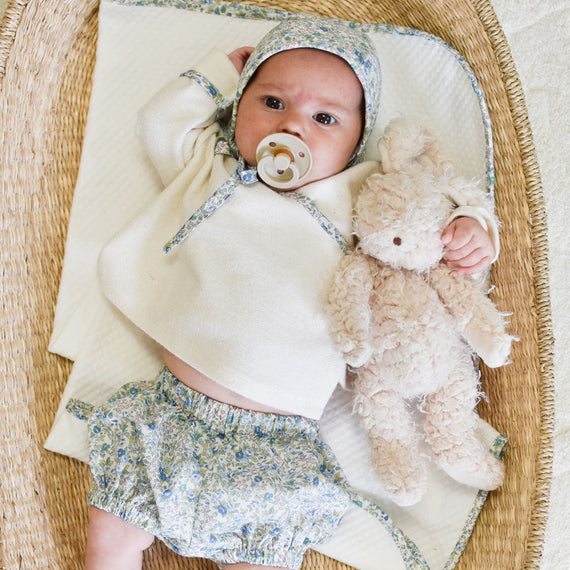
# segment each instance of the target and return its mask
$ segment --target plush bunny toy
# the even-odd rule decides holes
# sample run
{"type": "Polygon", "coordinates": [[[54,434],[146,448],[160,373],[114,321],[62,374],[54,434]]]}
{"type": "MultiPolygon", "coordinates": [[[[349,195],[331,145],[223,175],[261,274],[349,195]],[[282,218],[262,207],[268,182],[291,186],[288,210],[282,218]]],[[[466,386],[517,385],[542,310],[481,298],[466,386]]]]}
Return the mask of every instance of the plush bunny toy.
{"type": "Polygon", "coordinates": [[[426,459],[418,450],[418,436],[409,401],[419,400],[424,419],[424,433],[436,463],[457,481],[480,489],[493,490],[503,482],[504,465],[476,439],[477,416],[475,410],[479,396],[479,375],[475,362],[475,353],[489,366],[496,367],[507,363],[513,337],[507,334],[503,317],[473,279],[459,274],[442,262],[443,246],[440,237],[454,207],[460,203],[490,208],[488,198],[473,184],[454,176],[449,162],[444,161],[437,141],[418,125],[400,120],[390,125],[379,145],[382,172],[373,173],[365,183],[356,204],[355,231],[359,242],[355,251],[345,257],[338,268],[330,294],[329,307],[333,337],[349,365],[357,369],[354,387],[354,408],[370,438],[374,466],[389,496],[399,505],[412,505],[420,500],[427,487],[426,459]]]}

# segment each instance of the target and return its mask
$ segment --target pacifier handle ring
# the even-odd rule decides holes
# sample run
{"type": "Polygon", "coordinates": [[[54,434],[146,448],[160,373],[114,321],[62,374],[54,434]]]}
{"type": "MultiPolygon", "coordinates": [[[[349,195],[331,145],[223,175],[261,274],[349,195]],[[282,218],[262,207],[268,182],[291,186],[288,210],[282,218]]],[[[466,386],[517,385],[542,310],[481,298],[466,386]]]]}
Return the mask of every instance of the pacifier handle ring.
{"type": "Polygon", "coordinates": [[[290,167],[291,163],[294,162],[295,158],[289,149],[284,148],[275,153],[273,157],[274,162],[274,166],[278,175],[283,175],[287,168],[290,167]],[[278,167],[283,166],[283,169],[278,167]]]}

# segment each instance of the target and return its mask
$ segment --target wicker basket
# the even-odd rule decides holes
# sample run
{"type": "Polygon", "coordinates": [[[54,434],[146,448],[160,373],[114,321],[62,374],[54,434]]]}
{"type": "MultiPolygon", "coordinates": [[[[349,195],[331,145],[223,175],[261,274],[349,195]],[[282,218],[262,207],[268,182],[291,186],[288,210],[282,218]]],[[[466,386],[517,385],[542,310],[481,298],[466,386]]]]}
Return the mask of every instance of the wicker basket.
{"type": "MultiPolygon", "coordinates": [[[[0,28],[1,202],[2,309],[1,314],[2,362],[0,442],[0,568],[80,569],[87,512],[88,468],[78,462],[42,450],[70,369],[70,363],[47,352],[64,250],[65,235],[78,168],[97,42],[97,0],[12,0],[0,28]]],[[[521,339],[514,347],[512,365],[498,370],[484,370],[484,384],[490,401],[481,405],[479,413],[510,440],[506,456],[507,478],[501,490],[491,493],[457,568],[480,570],[538,568],[547,511],[552,459],[553,397],[552,364],[553,343],[550,319],[545,215],[540,179],[522,92],[506,42],[489,0],[327,0],[317,1],[289,0],[284,8],[361,21],[393,23],[418,28],[444,38],[464,55],[480,81],[488,104],[494,132],[496,165],[496,205],[502,225],[502,256],[493,269],[494,299],[500,307],[513,309],[512,329],[521,339]]],[[[180,559],[159,544],[145,554],[145,568],[213,568],[211,562],[180,559]]],[[[303,568],[340,570],[346,566],[311,552],[303,568]]],[[[260,1],[255,4],[280,6],[260,1]]]]}

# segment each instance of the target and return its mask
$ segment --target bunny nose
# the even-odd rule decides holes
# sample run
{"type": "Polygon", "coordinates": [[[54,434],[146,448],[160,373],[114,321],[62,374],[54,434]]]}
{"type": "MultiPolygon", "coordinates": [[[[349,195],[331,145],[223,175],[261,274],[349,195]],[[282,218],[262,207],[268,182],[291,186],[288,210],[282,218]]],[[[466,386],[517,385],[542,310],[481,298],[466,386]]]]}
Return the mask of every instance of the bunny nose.
{"type": "Polygon", "coordinates": [[[401,245],[402,241],[400,237],[394,237],[393,241],[394,245],[399,246],[401,245]]]}

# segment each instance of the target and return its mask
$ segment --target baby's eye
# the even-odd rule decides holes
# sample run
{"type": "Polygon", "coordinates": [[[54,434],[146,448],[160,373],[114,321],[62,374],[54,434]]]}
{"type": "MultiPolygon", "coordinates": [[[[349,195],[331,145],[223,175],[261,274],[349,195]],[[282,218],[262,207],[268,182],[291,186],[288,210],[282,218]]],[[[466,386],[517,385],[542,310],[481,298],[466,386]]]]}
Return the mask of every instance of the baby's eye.
{"type": "Polygon", "coordinates": [[[267,96],[264,100],[264,104],[268,107],[272,109],[277,109],[279,110],[284,108],[283,104],[278,98],[271,96],[267,96]]]}
{"type": "Polygon", "coordinates": [[[328,125],[333,124],[337,121],[336,120],[331,114],[321,112],[314,115],[313,119],[322,124],[328,125]]]}

